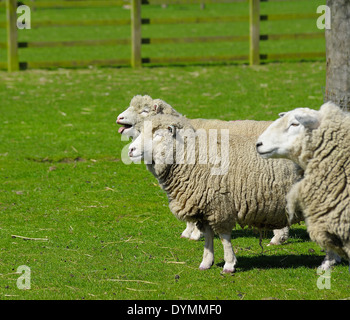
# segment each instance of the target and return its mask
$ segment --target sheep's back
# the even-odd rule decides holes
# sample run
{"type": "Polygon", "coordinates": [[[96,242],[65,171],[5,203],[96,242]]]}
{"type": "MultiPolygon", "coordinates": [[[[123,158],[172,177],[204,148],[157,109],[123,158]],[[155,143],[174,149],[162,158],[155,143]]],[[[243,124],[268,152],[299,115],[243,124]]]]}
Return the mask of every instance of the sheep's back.
{"type": "Polygon", "coordinates": [[[237,135],[257,137],[273,122],[269,121],[265,121],[245,120],[225,121],[221,120],[209,119],[189,119],[192,126],[196,129],[204,129],[208,131],[210,129],[214,129],[218,130],[223,129],[229,129],[230,134],[237,135]]]}

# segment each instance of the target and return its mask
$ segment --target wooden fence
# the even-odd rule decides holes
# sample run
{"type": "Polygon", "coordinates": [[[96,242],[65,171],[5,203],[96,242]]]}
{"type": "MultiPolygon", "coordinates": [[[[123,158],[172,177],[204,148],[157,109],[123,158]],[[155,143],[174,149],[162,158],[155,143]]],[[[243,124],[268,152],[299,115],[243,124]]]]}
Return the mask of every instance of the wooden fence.
{"type": "Polygon", "coordinates": [[[284,1],[282,0],[117,0],[95,1],[74,1],[70,0],[50,1],[23,0],[31,9],[50,8],[69,8],[122,6],[127,3],[132,5],[130,19],[96,20],[50,21],[32,21],[31,25],[35,28],[46,27],[91,26],[110,26],[131,25],[131,37],[126,39],[94,40],[68,41],[18,42],[18,32],[16,24],[17,18],[16,8],[18,4],[17,0],[0,0],[0,7],[6,6],[6,12],[7,18],[5,23],[0,23],[0,27],[7,27],[7,42],[0,42],[0,48],[7,48],[7,63],[0,63],[0,68],[7,68],[8,72],[29,68],[68,67],[96,65],[130,65],[135,68],[148,64],[211,62],[244,61],[249,61],[250,65],[259,64],[261,60],[270,60],[297,59],[325,57],[325,52],[292,53],[286,54],[261,54],[259,48],[260,41],[274,40],[301,39],[316,39],[324,37],[324,33],[277,34],[269,35],[260,34],[260,23],[264,21],[273,21],[307,19],[315,19],[315,24],[319,15],[315,13],[279,14],[260,15],[260,1],[284,1]],[[131,46],[131,59],[115,59],[93,60],[38,62],[20,62],[18,52],[19,48],[94,46],[108,45],[112,46],[127,45],[131,46]],[[142,6],[149,5],[158,5],[166,3],[177,4],[202,4],[236,2],[246,2],[249,1],[249,15],[217,17],[148,18],[142,18],[142,6]],[[223,22],[249,22],[249,35],[235,36],[214,36],[171,38],[142,38],[142,25],[180,24],[222,23],[223,22]],[[144,45],[155,44],[165,44],[223,42],[243,42],[249,41],[249,53],[242,55],[179,57],[154,57],[142,58],[141,52],[144,45]]]}

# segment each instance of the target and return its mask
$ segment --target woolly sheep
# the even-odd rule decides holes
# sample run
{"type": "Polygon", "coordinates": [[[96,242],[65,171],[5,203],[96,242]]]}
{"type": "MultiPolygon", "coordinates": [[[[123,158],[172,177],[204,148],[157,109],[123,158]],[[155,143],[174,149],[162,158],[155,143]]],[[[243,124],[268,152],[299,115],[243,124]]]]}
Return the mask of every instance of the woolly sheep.
{"type": "MultiPolygon", "coordinates": [[[[214,233],[219,234],[224,248],[224,272],[231,272],[235,270],[236,261],[231,242],[231,231],[236,224],[261,229],[267,229],[282,228],[288,225],[288,218],[285,209],[286,202],[285,195],[297,177],[294,170],[294,163],[284,159],[285,165],[281,166],[278,160],[271,160],[267,161],[259,157],[255,149],[256,138],[231,135],[223,129],[220,133],[220,140],[215,142],[212,138],[200,140],[207,135],[207,131],[202,129],[195,130],[187,118],[168,115],[158,115],[149,119],[141,129],[141,134],[129,145],[129,156],[135,163],[147,158],[147,166],[167,194],[171,211],[178,219],[198,224],[204,232],[205,244],[203,259],[200,265],[200,269],[209,269],[214,261],[213,239],[214,233]],[[220,174],[213,174],[213,169],[218,169],[218,165],[227,170],[222,170],[220,174]],[[219,151],[219,154],[213,154],[213,150],[219,151]],[[197,135],[197,139],[192,138],[197,135]]],[[[292,223],[297,223],[301,219],[295,215],[292,223]]]]}
{"type": "MultiPolygon", "coordinates": [[[[146,95],[143,96],[139,95],[135,95],[130,102],[130,105],[125,111],[118,115],[116,123],[122,125],[118,131],[121,134],[134,139],[139,136],[141,129],[141,125],[146,118],[153,116],[157,114],[171,114],[177,116],[181,115],[169,105],[165,101],[158,99],[153,100],[150,96],[146,95]]],[[[182,233],[181,237],[188,238],[193,240],[197,240],[202,236],[198,228],[196,228],[195,224],[188,222],[186,229],[182,233]]]]}
{"type": "MultiPolygon", "coordinates": [[[[167,103],[160,99],[153,99],[147,95],[135,95],[132,99],[128,108],[117,117],[117,123],[123,126],[119,128],[118,132],[129,137],[135,138],[140,134],[142,121],[157,114],[170,114],[176,116],[182,115],[179,113],[167,103]]],[[[189,119],[190,123],[195,129],[202,128],[207,130],[212,129],[229,129],[232,134],[258,137],[272,122],[268,121],[241,120],[231,121],[227,121],[207,119],[189,119]]],[[[287,240],[289,235],[289,227],[286,227],[280,230],[274,230],[274,237],[271,239],[270,244],[275,245],[281,244],[287,240]]],[[[200,238],[201,234],[193,223],[188,222],[186,228],[182,233],[181,237],[189,238],[193,240],[197,240],[200,238]]]]}
{"type": "Polygon", "coordinates": [[[350,186],[349,182],[350,176],[350,115],[344,112],[333,103],[329,102],[321,106],[319,111],[306,108],[299,108],[283,114],[259,138],[257,144],[257,151],[265,158],[286,158],[292,160],[304,169],[304,178],[293,186],[287,196],[287,209],[292,220],[297,209],[302,211],[310,238],[322,247],[326,249],[327,255],[321,266],[322,269],[327,269],[336,262],[340,260],[339,255],[347,259],[350,259],[350,186]]]}

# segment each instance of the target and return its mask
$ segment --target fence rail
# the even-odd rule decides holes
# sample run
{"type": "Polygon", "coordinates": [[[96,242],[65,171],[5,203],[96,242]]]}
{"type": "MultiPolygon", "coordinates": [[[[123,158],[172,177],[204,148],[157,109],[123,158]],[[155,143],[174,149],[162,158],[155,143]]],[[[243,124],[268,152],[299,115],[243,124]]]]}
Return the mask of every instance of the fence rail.
{"type": "Polygon", "coordinates": [[[310,19],[316,19],[320,16],[315,13],[285,14],[278,14],[260,15],[260,2],[275,1],[283,1],[285,0],[122,0],[90,1],[40,1],[28,0],[24,2],[32,8],[71,8],[117,6],[122,6],[126,4],[131,4],[130,19],[90,20],[32,21],[31,28],[53,27],[114,26],[131,25],[131,38],[119,39],[91,40],[59,41],[32,41],[24,42],[18,41],[16,22],[17,18],[16,9],[18,4],[16,0],[0,1],[0,7],[6,5],[7,22],[0,23],[0,28],[7,28],[7,42],[0,42],[0,48],[7,48],[8,64],[0,63],[0,68],[6,68],[11,71],[28,68],[69,67],[96,65],[130,65],[136,68],[148,63],[157,64],[171,63],[245,61],[249,61],[251,65],[259,64],[261,60],[300,59],[325,57],[325,52],[294,53],[282,54],[266,54],[260,53],[260,41],[267,41],[310,39],[319,39],[324,38],[324,33],[315,32],[311,33],[281,34],[260,34],[260,23],[264,21],[276,21],[310,19]],[[44,48],[86,46],[117,46],[126,45],[131,46],[131,59],[97,59],[81,61],[19,62],[18,49],[27,48],[44,48]],[[218,17],[146,18],[142,16],[142,5],[163,4],[165,1],[170,4],[226,3],[231,2],[249,2],[249,15],[242,15],[218,17]],[[249,22],[249,35],[229,36],[172,37],[156,38],[148,38],[142,37],[142,25],[151,25],[221,23],[234,23],[236,22],[249,22]],[[249,52],[245,55],[228,55],[185,57],[142,57],[141,50],[144,45],[161,44],[185,44],[227,42],[249,42],[249,52]]]}

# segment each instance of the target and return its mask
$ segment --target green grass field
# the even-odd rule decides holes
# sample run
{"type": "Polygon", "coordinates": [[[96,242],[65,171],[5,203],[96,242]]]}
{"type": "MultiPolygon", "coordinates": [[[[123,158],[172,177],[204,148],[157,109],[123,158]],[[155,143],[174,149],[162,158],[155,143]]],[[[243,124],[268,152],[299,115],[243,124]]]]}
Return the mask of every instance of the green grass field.
{"type": "Polygon", "coordinates": [[[134,94],[147,94],[164,99],[189,117],[271,120],[276,118],[279,112],[299,107],[318,108],[322,103],[322,94],[325,81],[325,62],[267,64],[253,68],[245,66],[197,66],[132,69],[98,68],[74,70],[38,71],[33,70],[10,74],[0,72],[0,142],[0,299],[248,299],[349,299],[350,278],[346,261],[335,267],[331,274],[331,288],[322,290],[317,288],[317,268],[325,255],[316,244],[310,241],[303,225],[292,226],[290,240],[282,246],[267,247],[272,232],[267,233],[263,240],[264,253],[259,246],[259,235],[248,229],[233,229],[233,245],[238,259],[237,272],[233,275],[221,274],[223,263],[223,250],[219,238],[215,239],[215,263],[210,270],[202,271],[198,269],[202,256],[203,240],[196,242],[179,238],[186,224],[178,220],[169,212],[166,196],[144,165],[126,165],[121,160],[121,152],[127,142],[121,140],[115,120],[118,114],[125,109],[134,94]],[[31,268],[31,290],[17,289],[17,267],[25,265],[31,268]],[[26,240],[12,236],[28,237],[40,240],[26,240]]]}

